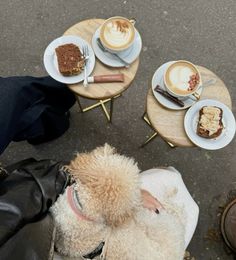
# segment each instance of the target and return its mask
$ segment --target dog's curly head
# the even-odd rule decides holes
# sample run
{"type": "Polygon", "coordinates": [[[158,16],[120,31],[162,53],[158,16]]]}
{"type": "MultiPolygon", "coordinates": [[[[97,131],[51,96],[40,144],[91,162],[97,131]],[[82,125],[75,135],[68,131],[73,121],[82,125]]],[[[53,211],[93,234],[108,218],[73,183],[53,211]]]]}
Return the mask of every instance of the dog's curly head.
{"type": "Polygon", "coordinates": [[[97,148],[89,153],[77,154],[76,158],[72,160],[68,168],[74,179],[79,186],[78,190],[86,191],[85,197],[89,199],[86,203],[87,212],[94,212],[96,209],[96,213],[100,215],[109,226],[117,226],[133,216],[134,213],[140,205],[140,201],[139,170],[137,165],[133,159],[124,156],[117,153],[114,148],[107,144],[97,148]],[[97,208],[95,209],[89,208],[89,206],[97,208]]]}

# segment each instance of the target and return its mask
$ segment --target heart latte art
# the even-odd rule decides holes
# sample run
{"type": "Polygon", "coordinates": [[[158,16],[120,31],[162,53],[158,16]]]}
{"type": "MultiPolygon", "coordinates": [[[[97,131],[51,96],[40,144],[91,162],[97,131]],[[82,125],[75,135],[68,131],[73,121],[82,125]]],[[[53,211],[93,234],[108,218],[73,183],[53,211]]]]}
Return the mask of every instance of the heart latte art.
{"type": "Polygon", "coordinates": [[[101,39],[105,46],[112,49],[120,49],[128,47],[133,41],[134,37],[134,29],[131,23],[128,21],[120,19],[111,19],[113,20],[108,20],[104,25],[102,29],[101,35],[101,39]]]}

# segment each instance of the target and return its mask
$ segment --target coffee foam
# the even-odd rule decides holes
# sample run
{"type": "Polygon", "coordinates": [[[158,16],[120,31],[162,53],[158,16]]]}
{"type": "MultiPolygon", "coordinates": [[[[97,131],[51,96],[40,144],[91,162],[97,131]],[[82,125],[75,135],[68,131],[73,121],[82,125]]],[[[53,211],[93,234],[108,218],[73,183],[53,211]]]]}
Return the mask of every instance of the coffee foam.
{"type": "Polygon", "coordinates": [[[183,94],[187,92],[189,92],[189,81],[191,76],[196,74],[197,72],[191,65],[183,63],[178,63],[180,64],[175,64],[169,68],[169,69],[166,76],[166,81],[168,85],[168,87],[172,89],[174,92],[178,92],[183,94]]]}
{"type": "Polygon", "coordinates": [[[125,21],[115,20],[111,20],[113,21],[109,21],[105,26],[103,34],[104,40],[112,47],[116,48],[120,48],[124,47],[130,43],[133,39],[134,32],[130,25],[125,21]]]}

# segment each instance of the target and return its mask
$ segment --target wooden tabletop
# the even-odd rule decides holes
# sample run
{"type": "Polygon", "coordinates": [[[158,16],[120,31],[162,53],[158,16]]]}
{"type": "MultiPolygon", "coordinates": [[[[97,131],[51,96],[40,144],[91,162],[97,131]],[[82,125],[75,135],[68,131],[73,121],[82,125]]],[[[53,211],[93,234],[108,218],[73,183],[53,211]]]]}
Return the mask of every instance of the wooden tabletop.
{"type": "MultiPolygon", "coordinates": [[[[75,84],[67,86],[75,93],[83,97],[91,99],[101,100],[113,97],[121,93],[127,89],[130,85],[134,78],[138,69],[139,61],[139,57],[134,61],[129,68],[112,68],[107,66],[103,64],[96,58],[95,67],[91,75],[101,75],[108,74],[123,73],[125,77],[125,81],[117,83],[101,83],[91,84],[86,88],[84,88],[82,83],[75,84]]],[[[90,20],[85,20],[74,25],[67,30],[63,35],[75,35],[79,36],[91,44],[93,35],[97,29],[104,21],[104,19],[88,19],[90,20]]]]}
{"type": "MultiPolygon", "coordinates": [[[[153,127],[160,135],[165,140],[170,142],[176,146],[185,147],[191,147],[195,146],[189,139],[186,134],[184,128],[184,117],[187,110],[171,110],[162,106],[155,98],[152,93],[152,89],[149,89],[147,97],[146,110],[150,121],[153,127]]],[[[216,83],[213,85],[207,86],[203,89],[200,100],[207,98],[217,100],[223,103],[232,109],[232,104],[230,95],[223,81],[219,77],[209,70],[201,66],[197,66],[201,74],[203,84],[210,79],[216,79],[216,83]]]]}

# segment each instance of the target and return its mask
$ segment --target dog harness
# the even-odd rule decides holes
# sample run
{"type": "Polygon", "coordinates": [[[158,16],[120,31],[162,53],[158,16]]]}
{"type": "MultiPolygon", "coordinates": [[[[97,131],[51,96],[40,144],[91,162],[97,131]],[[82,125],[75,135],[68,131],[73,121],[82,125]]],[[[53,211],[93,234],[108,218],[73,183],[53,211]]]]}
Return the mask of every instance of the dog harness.
{"type": "MultiPolygon", "coordinates": [[[[67,200],[71,208],[79,220],[93,221],[95,221],[90,218],[86,216],[81,212],[80,208],[82,208],[82,206],[79,200],[77,192],[74,189],[74,185],[70,186],[69,186],[66,191],[67,195],[67,200]]],[[[98,256],[102,253],[105,242],[101,242],[93,251],[88,254],[84,255],[83,258],[88,259],[92,259],[98,256]]]]}

